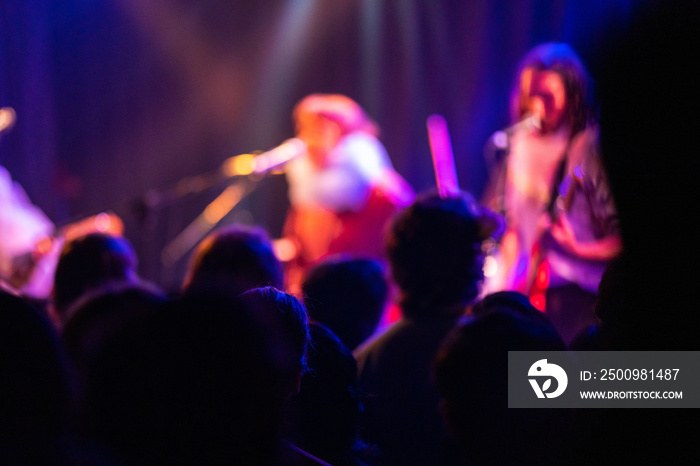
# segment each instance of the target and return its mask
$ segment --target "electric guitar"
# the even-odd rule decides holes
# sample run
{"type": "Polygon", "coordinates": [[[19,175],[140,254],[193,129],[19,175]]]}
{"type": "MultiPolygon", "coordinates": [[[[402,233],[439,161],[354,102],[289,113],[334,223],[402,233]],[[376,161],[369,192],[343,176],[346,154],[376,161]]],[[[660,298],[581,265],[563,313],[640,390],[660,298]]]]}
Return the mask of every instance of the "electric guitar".
{"type": "MultiPolygon", "coordinates": [[[[578,167],[566,180],[562,190],[566,192],[558,197],[556,209],[553,213],[551,227],[544,231],[535,245],[532,256],[528,292],[534,301],[544,301],[544,291],[551,285],[566,283],[573,283],[595,294],[603,271],[610,260],[622,251],[622,242],[620,236],[615,232],[614,223],[616,215],[610,207],[611,198],[605,199],[605,192],[596,192],[594,196],[597,200],[591,200],[591,195],[580,189],[583,185],[582,168],[578,167]],[[581,239],[574,229],[574,224],[569,222],[570,215],[577,216],[572,210],[580,212],[580,208],[587,208],[591,216],[596,215],[594,222],[608,231],[604,236],[591,237],[589,231],[586,239],[581,239]],[[607,207],[596,210],[593,206],[596,202],[607,207]],[[585,206],[573,207],[575,202],[584,202],[585,206]]],[[[588,173],[588,177],[596,177],[595,173],[588,173]]],[[[598,178],[597,185],[602,182],[598,178]]]]}
{"type": "Polygon", "coordinates": [[[33,250],[16,256],[12,260],[11,274],[6,278],[6,282],[15,289],[21,291],[26,291],[30,294],[39,295],[47,294],[53,279],[53,273],[59,258],[61,249],[64,243],[94,232],[100,232],[119,236],[123,235],[124,229],[123,221],[116,214],[109,212],[103,212],[58,228],[54,236],[46,237],[37,242],[33,250]]]}

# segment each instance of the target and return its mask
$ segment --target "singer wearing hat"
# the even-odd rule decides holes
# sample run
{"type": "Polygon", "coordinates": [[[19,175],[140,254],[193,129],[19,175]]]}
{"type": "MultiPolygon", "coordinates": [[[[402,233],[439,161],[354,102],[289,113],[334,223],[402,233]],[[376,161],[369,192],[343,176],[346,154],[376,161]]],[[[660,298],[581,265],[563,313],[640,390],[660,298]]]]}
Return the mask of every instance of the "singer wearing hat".
{"type": "Polygon", "coordinates": [[[296,137],[306,144],[306,153],[290,162],[286,174],[289,186],[290,207],[283,235],[293,243],[297,254],[287,265],[287,286],[293,292],[308,267],[327,256],[340,253],[373,258],[382,258],[384,225],[397,209],[410,204],[413,199],[413,190],[394,169],[385,148],[378,139],[379,128],[368,116],[358,103],[346,96],[337,94],[312,94],[302,99],[294,108],[293,117],[296,127],[296,137]]]}

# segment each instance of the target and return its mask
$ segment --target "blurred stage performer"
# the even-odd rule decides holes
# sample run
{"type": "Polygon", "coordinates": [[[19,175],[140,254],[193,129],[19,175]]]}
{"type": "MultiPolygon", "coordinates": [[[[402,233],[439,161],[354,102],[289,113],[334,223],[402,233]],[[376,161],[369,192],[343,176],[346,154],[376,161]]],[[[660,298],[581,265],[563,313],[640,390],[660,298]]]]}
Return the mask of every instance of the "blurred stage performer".
{"type": "Polygon", "coordinates": [[[596,291],[606,264],[622,250],[616,210],[599,155],[598,129],[588,95],[589,79],[582,62],[569,45],[562,43],[546,43],[533,48],[521,62],[511,102],[514,125],[501,133],[506,154],[499,171],[493,175],[490,206],[504,212],[507,222],[507,228],[500,245],[497,273],[486,284],[487,291],[512,290],[528,294],[535,305],[546,312],[567,343],[584,327],[597,322],[593,312],[596,291]]]}
{"type": "Polygon", "coordinates": [[[297,252],[286,268],[286,287],[292,293],[299,292],[300,283],[309,266],[328,256],[340,253],[373,258],[383,258],[383,239],[385,223],[395,212],[413,201],[414,193],[411,187],[394,169],[385,149],[378,139],[378,127],[355,101],[343,95],[333,94],[312,94],[301,100],[293,111],[297,137],[307,145],[306,154],[292,161],[287,167],[290,207],[282,235],[293,243],[297,252]]]}
{"type": "Polygon", "coordinates": [[[11,176],[5,168],[0,166],[0,281],[19,291],[37,298],[43,298],[48,297],[53,279],[53,271],[50,266],[45,269],[43,262],[35,267],[32,260],[38,253],[36,249],[41,240],[51,236],[54,231],[54,225],[41,209],[31,203],[28,197],[20,185],[12,180],[11,176]]]}
{"type": "MultiPolygon", "coordinates": [[[[50,296],[53,288],[54,274],[59,255],[64,241],[95,231],[111,233],[119,235],[123,233],[123,222],[113,214],[102,213],[58,228],[39,207],[33,204],[20,184],[15,181],[4,167],[0,166],[0,287],[42,301],[47,300],[50,296]]],[[[16,119],[16,112],[10,107],[2,107],[0,111],[0,137],[14,126],[16,119]]]]}
{"type": "MultiPolygon", "coordinates": [[[[54,224],[41,209],[33,204],[20,184],[14,181],[9,173],[4,167],[0,166],[0,282],[4,286],[37,298],[48,297],[53,280],[53,268],[48,264],[35,264],[31,260],[36,253],[37,244],[54,233],[54,224]]],[[[16,119],[16,112],[10,107],[2,107],[0,111],[0,137],[14,126],[16,119]]]]}

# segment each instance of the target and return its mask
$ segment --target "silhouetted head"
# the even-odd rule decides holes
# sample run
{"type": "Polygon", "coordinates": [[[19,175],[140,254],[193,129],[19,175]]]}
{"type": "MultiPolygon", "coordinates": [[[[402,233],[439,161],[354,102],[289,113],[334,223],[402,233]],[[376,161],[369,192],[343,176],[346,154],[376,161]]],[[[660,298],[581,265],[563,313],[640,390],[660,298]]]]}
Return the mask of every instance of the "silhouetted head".
{"type": "Polygon", "coordinates": [[[0,445],[0,459],[10,452],[6,448],[20,447],[11,445],[13,441],[32,440],[36,443],[32,448],[42,448],[42,443],[64,433],[72,395],[72,384],[62,347],[53,327],[47,317],[23,298],[0,290],[0,445]]]}
{"type": "Polygon", "coordinates": [[[305,306],[295,296],[272,287],[261,287],[252,289],[242,294],[241,299],[255,309],[261,309],[277,320],[275,327],[284,333],[279,336],[289,344],[291,360],[290,365],[292,372],[289,376],[294,379],[293,383],[298,383],[298,379],[306,366],[306,355],[309,335],[308,318],[305,306]]]}
{"type": "Polygon", "coordinates": [[[433,192],[420,195],[414,204],[407,208],[394,219],[387,238],[387,252],[393,278],[401,293],[400,300],[404,314],[413,315],[440,312],[462,313],[466,305],[477,296],[480,283],[483,278],[483,256],[481,250],[482,242],[493,233],[492,226],[487,220],[486,210],[478,208],[472,197],[466,193],[456,197],[441,198],[438,194],[433,192]]]}
{"type": "Polygon", "coordinates": [[[317,264],[308,272],[302,284],[304,299],[310,318],[325,325],[343,341],[352,350],[372,334],[378,325],[388,297],[388,286],[383,265],[378,260],[338,256],[317,264]]]}
{"type": "Polygon", "coordinates": [[[499,291],[487,295],[475,303],[471,308],[471,313],[477,316],[482,316],[494,311],[511,311],[525,318],[533,319],[540,322],[545,327],[549,327],[554,333],[558,333],[546,314],[536,308],[527,296],[521,293],[513,291],[499,291]]]}
{"type": "Polygon", "coordinates": [[[61,321],[65,320],[65,314],[68,307],[79,298],[87,292],[109,282],[118,281],[134,282],[138,281],[137,270],[137,258],[132,246],[126,238],[105,233],[92,233],[67,242],[64,246],[59,257],[55,273],[53,296],[53,306],[61,321]]]}
{"type": "Polygon", "coordinates": [[[281,406],[288,397],[289,374],[299,364],[277,316],[267,307],[227,298],[199,295],[188,295],[141,314],[105,342],[96,356],[88,374],[85,395],[86,411],[92,415],[89,420],[94,436],[120,459],[129,464],[274,464],[280,439],[278,430],[281,406]]]}
{"type": "Polygon", "coordinates": [[[560,410],[520,410],[508,408],[508,351],[565,351],[565,344],[549,322],[536,316],[537,310],[504,295],[485,304],[480,314],[466,317],[447,337],[435,360],[435,376],[441,402],[441,408],[447,427],[457,441],[464,457],[471,464],[538,464],[545,459],[555,463],[562,459],[553,453],[559,448],[567,419],[560,410]],[[547,426],[548,450],[534,447],[541,439],[541,426],[547,426]]]}
{"type": "Polygon", "coordinates": [[[311,323],[308,356],[308,369],[302,377],[300,392],[288,402],[285,410],[286,416],[285,437],[304,450],[335,465],[357,464],[352,461],[359,444],[359,428],[361,405],[357,383],[357,365],[355,359],[349,349],[331,330],[317,323],[311,323]]]}
{"type": "Polygon", "coordinates": [[[88,292],[74,303],[67,311],[65,323],[61,330],[61,339],[73,366],[80,381],[99,353],[102,345],[128,325],[133,319],[162,305],[166,300],[165,294],[153,286],[142,283],[137,284],[129,283],[112,283],[88,292]]]}
{"type": "Polygon", "coordinates": [[[253,288],[268,286],[281,287],[283,282],[282,267],[275,255],[268,235],[262,228],[233,225],[215,231],[202,241],[195,252],[184,283],[184,290],[189,291],[218,291],[234,296],[253,288]]]}

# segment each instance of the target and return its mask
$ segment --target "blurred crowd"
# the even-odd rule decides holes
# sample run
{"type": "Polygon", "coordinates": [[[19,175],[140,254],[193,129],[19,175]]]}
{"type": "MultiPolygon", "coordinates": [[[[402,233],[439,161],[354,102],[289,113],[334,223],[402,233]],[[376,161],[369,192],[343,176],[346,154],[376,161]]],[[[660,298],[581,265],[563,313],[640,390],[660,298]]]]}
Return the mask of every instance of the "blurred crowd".
{"type": "MultiPolygon", "coordinates": [[[[687,4],[641,12],[628,33],[617,37],[596,68],[600,114],[585,105],[585,74],[577,55],[565,44],[542,44],[524,58],[516,78],[513,118],[486,203],[467,193],[414,192],[393,168],[378,139],[378,130],[354,101],[343,96],[315,94],[303,100],[295,111],[298,136],[308,152],[291,162],[288,173],[291,206],[284,233],[296,252],[290,260],[280,261],[273,239],[260,226],[222,225],[197,245],[179,290],[164,290],[139,276],[138,259],[128,238],[107,229],[76,235],[58,244],[46,295],[25,293],[23,276],[5,275],[0,292],[0,464],[117,465],[196,464],[379,466],[389,465],[600,464],[654,457],[654,450],[638,446],[642,442],[673,443],[665,462],[694,464],[679,427],[690,414],[657,410],[652,414],[631,410],[616,416],[608,410],[508,409],[508,351],[690,350],[698,345],[692,311],[698,262],[690,233],[696,211],[685,202],[693,195],[695,128],[697,88],[689,62],[699,51],[697,31],[698,7],[687,4]],[[669,254],[668,235],[680,237],[683,254],[669,254]],[[501,267],[496,274],[484,275],[489,257],[501,267]],[[650,100],[648,92],[663,83],[669,86],[650,100]],[[497,221],[495,211],[505,217],[505,233],[497,221]]],[[[51,230],[42,222],[41,235],[51,230]]]]}

